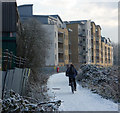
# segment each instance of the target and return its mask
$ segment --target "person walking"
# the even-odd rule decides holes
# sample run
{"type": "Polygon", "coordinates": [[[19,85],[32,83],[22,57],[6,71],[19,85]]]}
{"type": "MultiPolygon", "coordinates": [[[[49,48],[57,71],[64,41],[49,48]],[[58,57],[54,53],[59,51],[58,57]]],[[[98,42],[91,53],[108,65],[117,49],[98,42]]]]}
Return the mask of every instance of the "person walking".
{"type": "Polygon", "coordinates": [[[73,80],[75,89],[76,92],[76,82],[75,78],[77,74],[77,70],[75,68],[73,64],[71,64],[69,68],[68,68],[66,72],[66,76],[70,77],[69,78],[69,86],[71,86],[71,80],[73,80]]]}

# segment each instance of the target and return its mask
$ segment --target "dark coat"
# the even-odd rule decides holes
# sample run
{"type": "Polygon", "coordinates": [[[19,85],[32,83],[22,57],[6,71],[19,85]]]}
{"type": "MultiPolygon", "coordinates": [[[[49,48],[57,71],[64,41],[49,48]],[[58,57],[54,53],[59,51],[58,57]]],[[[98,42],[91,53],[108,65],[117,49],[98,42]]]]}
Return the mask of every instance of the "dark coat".
{"type": "Polygon", "coordinates": [[[70,77],[71,78],[75,78],[77,74],[77,70],[74,68],[73,67],[71,71],[71,68],[68,68],[66,72],[66,76],[70,77]]]}

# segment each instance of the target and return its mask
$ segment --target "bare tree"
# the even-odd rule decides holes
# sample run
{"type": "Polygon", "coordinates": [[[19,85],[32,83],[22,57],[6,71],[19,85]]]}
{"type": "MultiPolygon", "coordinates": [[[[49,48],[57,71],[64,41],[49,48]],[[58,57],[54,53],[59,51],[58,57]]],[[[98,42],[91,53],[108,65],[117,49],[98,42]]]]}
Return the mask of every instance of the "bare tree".
{"type": "Polygon", "coordinates": [[[30,19],[21,23],[19,28],[18,31],[17,36],[18,34],[17,43],[17,55],[28,59],[27,63],[27,67],[31,68],[34,73],[36,73],[36,69],[40,69],[39,68],[44,66],[45,64],[45,57],[47,57],[47,48],[49,47],[49,43],[50,43],[47,38],[46,34],[47,34],[44,28],[43,28],[41,23],[37,20],[32,18],[33,19],[30,19]]]}

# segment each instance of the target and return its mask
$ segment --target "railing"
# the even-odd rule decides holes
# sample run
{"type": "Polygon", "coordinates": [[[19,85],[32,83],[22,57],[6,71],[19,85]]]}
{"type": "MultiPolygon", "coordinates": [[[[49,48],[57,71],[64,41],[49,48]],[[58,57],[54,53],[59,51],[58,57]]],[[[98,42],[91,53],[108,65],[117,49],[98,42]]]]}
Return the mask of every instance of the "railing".
{"type": "Polygon", "coordinates": [[[69,54],[71,54],[72,53],[70,48],[69,50],[69,54]]]}
{"type": "Polygon", "coordinates": [[[99,56],[99,53],[96,53],[96,56],[99,56]]]}
{"type": "Polygon", "coordinates": [[[71,41],[70,40],[68,41],[71,46],[71,41]]]}
{"type": "Polygon", "coordinates": [[[91,39],[93,39],[93,35],[92,34],[91,39]]]}
{"type": "Polygon", "coordinates": [[[63,59],[59,59],[59,62],[64,62],[64,60],[63,59]]]}
{"type": "Polygon", "coordinates": [[[86,35],[83,31],[82,33],[79,33],[78,36],[81,37],[86,37],[86,35]]]}
{"type": "Polygon", "coordinates": [[[2,62],[3,66],[2,64],[2,70],[5,72],[4,79],[2,82],[3,82],[2,95],[2,100],[4,96],[4,93],[6,85],[6,81],[8,76],[6,75],[8,75],[8,71],[11,69],[16,68],[14,67],[25,68],[26,67],[27,59],[25,58],[18,57],[13,54],[13,53],[8,51],[8,49],[6,49],[2,54],[2,62]]]}
{"type": "Polygon", "coordinates": [[[97,44],[96,49],[99,49],[99,46],[97,44]]]}
{"type": "Polygon", "coordinates": [[[96,41],[99,41],[99,37],[96,37],[96,41]]]}
{"type": "Polygon", "coordinates": [[[27,59],[25,58],[15,56],[11,51],[10,53],[7,49],[1,54],[3,54],[2,58],[2,62],[3,66],[2,64],[2,70],[6,70],[11,69],[15,67],[23,68],[27,66],[26,65],[27,59]]]}
{"type": "Polygon", "coordinates": [[[63,43],[63,39],[60,37],[59,39],[58,37],[58,42],[59,42],[63,43]]]}
{"type": "Polygon", "coordinates": [[[59,48],[58,47],[58,52],[61,53],[63,53],[63,49],[59,48]]]}

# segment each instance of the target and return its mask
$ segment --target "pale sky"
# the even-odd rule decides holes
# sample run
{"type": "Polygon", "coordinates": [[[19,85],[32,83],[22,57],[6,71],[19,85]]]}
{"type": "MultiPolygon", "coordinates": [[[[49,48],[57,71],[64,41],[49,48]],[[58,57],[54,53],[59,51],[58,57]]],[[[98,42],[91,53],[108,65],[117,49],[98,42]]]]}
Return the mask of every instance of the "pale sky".
{"type": "Polygon", "coordinates": [[[23,0],[17,0],[17,5],[29,4],[33,4],[33,14],[36,15],[47,15],[58,14],[61,18],[63,21],[80,20],[91,20],[95,22],[96,24],[101,26],[102,30],[102,36],[104,36],[107,38],[109,37],[111,40],[112,41],[117,43],[118,41],[118,0],[84,0],[84,3],[83,0],[23,0]]]}

